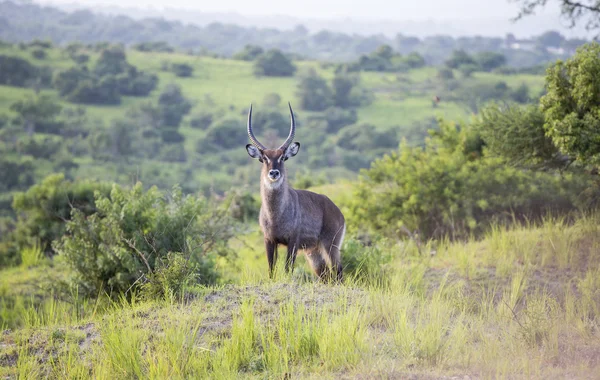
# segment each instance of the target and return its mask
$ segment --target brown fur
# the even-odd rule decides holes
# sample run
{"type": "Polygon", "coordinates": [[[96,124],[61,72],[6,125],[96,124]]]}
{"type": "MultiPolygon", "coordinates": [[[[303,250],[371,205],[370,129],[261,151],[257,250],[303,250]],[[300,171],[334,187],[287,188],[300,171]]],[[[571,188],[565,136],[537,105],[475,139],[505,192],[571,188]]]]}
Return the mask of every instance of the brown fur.
{"type": "Polygon", "coordinates": [[[295,190],[288,185],[287,174],[284,165],[285,159],[279,159],[286,153],[281,149],[271,150],[267,149],[261,151],[262,157],[258,158],[263,161],[261,177],[261,193],[262,203],[260,211],[259,223],[263,232],[271,277],[277,257],[277,245],[281,244],[287,246],[286,271],[293,268],[298,250],[303,250],[315,274],[322,279],[334,274],[339,282],[342,278],[342,268],[340,250],[345,231],[345,219],[339,208],[326,196],[303,190],[295,190]],[[279,170],[282,176],[274,186],[268,177],[269,170],[279,170]]]}

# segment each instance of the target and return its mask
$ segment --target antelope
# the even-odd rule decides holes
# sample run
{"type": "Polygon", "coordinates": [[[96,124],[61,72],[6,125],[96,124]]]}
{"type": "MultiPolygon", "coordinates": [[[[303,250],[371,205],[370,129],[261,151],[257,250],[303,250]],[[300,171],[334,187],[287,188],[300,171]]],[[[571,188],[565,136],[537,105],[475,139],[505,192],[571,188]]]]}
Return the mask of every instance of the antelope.
{"type": "Polygon", "coordinates": [[[263,233],[269,269],[269,275],[272,279],[277,256],[277,249],[279,244],[287,246],[287,256],[285,266],[285,272],[293,271],[298,250],[303,250],[313,271],[319,279],[325,280],[336,275],[337,282],[342,280],[342,268],[340,250],[346,230],[345,218],[340,210],[327,196],[304,190],[293,189],[289,184],[284,163],[299,152],[300,143],[294,141],[296,126],[291,104],[288,103],[291,120],[290,132],[284,143],[278,149],[269,149],[260,143],[253,133],[252,124],[252,104],[248,112],[247,131],[251,143],[245,146],[250,157],[257,159],[262,165],[260,181],[261,205],[259,217],[259,223],[263,233]]]}

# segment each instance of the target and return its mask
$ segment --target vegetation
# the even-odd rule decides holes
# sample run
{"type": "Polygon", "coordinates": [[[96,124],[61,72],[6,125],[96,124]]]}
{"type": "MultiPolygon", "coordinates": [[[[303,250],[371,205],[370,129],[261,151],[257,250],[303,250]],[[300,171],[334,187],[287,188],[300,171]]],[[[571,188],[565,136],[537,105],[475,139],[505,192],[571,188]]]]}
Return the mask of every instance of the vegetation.
{"type": "MultiPolygon", "coordinates": [[[[320,60],[350,62],[360,60],[371,63],[379,62],[371,53],[384,44],[403,56],[392,58],[392,65],[402,68],[417,64],[423,59],[429,64],[441,64],[456,50],[465,50],[469,53],[492,52],[504,55],[508,65],[516,67],[529,67],[546,63],[568,56],[578,46],[587,41],[576,38],[567,38],[555,32],[553,38],[543,35],[533,37],[526,42],[537,47],[533,49],[515,49],[510,46],[517,40],[514,35],[509,34],[506,38],[474,36],[455,38],[448,35],[429,36],[421,38],[401,34],[391,37],[380,35],[367,36],[335,32],[327,30],[311,33],[302,25],[283,31],[266,28],[245,27],[215,23],[203,26],[156,18],[139,19],[121,15],[97,14],[85,9],[69,13],[58,9],[33,3],[6,1],[0,3],[0,12],[4,17],[5,26],[0,32],[0,39],[13,42],[37,41],[46,46],[48,39],[57,44],[79,43],[83,45],[102,43],[108,41],[134,47],[137,51],[166,53],[178,50],[204,55],[236,56],[236,59],[253,60],[268,49],[279,49],[286,53],[320,60]],[[556,49],[565,49],[563,53],[556,49]]],[[[579,8],[585,12],[572,13],[574,19],[589,19],[593,23],[595,13],[579,8]]],[[[533,3],[545,4],[547,0],[519,0],[522,4],[533,3]]],[[[36,50],[42,46],[35,45],[36,50]]]]}
{"type": "MultiPolygon", "coordinates": [[[[511,67],[510,49],[489,49],[490,40],[479,38],[471,50],[445,37],[421,40],[403,36],[382,43],[377,36],[357,48],[359,38],[324,32],[312,36],[300,27],[288,32],[272,31],[266,45],[244,44],[234,59],[177,51],[182,45],[192,50],[207,30],[232,42],[240,28],[215,25],[195,29],[197,41],[186,40],[186,26],[165,21],[119,19],[119,38],[136,40],[132,50],[111,43],[74,43],[59,47],[46,40],[0,44],[0,60],[11,72],[0,73],[0,378],[405,378],[419,377],[520,378],[588,377],[600,371],[600,256],[597,122],[599,97],[600,51],[597,44],[584,45],[572,58],[552,64],[543,78],[539,66],[511,67]],[[348,225],[341,250],[344,282],[333,284],[315,279],[301,254],[292,273],[285,273],[283,259],[269,279],[262,235],[258,229],[258,170],[242,149],[247,142],[245,119],[249,104],[255,104],[254,128],[265,145],[278,147],[289,131],[288,100],[295,106],[301,152],[289,167],[290,182],[297,188],[327,194],[342,210],[348,225]],[[358,55],[345,62],[306,61],[273,45],[281,34],[318,42],[309,48],[334,45],[333,53],[352,45],[358,55]],[[437,45],[435,58],[420,48],[430,43],[437,45]],[[151,24],[130,34],[129,27],[151,24]]],[[[31,11],[23,26],[49,22],[64,37],[102,24],[111,32],[113,18],[81,11],[72,15],[26,3],[0,3],[6,23],[18,22],[23,8],[31,11]]],[[[567,45],[567,40],[554,32],[539,37],[541,56],[567,45]]],[[[36,30],[12,26],[7,29],[16,37],[36,30]]],[[[212,39],[227,49],[237,46],[212,39]]]]}

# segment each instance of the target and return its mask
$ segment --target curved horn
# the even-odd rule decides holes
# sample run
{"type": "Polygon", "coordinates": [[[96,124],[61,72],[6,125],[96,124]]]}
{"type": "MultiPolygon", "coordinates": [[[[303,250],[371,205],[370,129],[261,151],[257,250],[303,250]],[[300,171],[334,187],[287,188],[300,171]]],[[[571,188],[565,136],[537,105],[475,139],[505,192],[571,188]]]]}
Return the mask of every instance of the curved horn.
{"type": "Polygon", "coordinates": [[[295,120],[292,108],[290,103],[288,101],[289,110],[290,108],[291,122],[290,131],[288,136],[284,143],[281,145],[279,149],[281,149],[285,150],[293,141],[295,134],[296,125],[295,124],[295,120]]]}
{"type": "Polygon", "coordinates": [[[252,114],[252,104],[251,104],[248,115],[247,126],[247,131],[249,138],[253,145],[254,145],[261,150],[266,150],[266,149],[257,139],[254,135],[252,128],[251,120],[252,114]]]}

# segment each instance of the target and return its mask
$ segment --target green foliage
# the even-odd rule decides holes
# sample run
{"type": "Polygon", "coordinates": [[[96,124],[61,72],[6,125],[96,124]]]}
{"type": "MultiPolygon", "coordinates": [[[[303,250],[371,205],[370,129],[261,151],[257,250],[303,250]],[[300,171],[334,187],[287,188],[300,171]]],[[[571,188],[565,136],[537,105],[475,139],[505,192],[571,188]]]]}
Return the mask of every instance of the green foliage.
{"type": "Polygon", "coordinates": [[[384,131],[378,130],[374,125],[368,124],[355,124],[342,130],[339,136],[337,144],[344,149],[365,153],[375,151],[379,149],[387,150],[391,148],[397,148],[399,142],[395,128],[384,131]]]}
{"type": "Polygon", "coordinates": [[[157,41],[155,42],[143,42],[133,45],[133,49],[138,51],[149,52],[159,52],[170,53],[176,50],[166,42],[162,41],[157,41]]]}
{"type": "Polygon", "coordinates": [[[576,55],[565,62],[558,61],[548,69],[546,80],[547,84],[547,94],[542,97],[540,103],[545,116],[545,122],[544,127],[547,134],[562,152],[584,163],[588,163],[597,166],[600,162],[600,43],[591,43],[579,49],[576,55]]]}
{"type": "Polygon", "coordinates": [[[26,85],[37,78],[38,74],[38,69],[28,61],[21,58],[9,56],[2,54],[0,57],[0,84],[21,87],[26,85]]]}
{"type": "Polygon", "coordinates": [[[300,100],[300,105],[302,109],[313,111],[323,111],[331,105],[333,101],[333,95],[325,79],[318,75],[314,69],[310,69],[300,76],[297,88],[297,95],[300,100]]]}
{"type": "Polygon", "coordinates": [[[34,132],[49,133],[53,133],[57,134],[61,131],[62,123],[57,118],[63,108],[52,96],[46,95],[40,95],[35,97],[27,97],[12,104],[10,108],[12,111],[18,114],[18,118],[17,122],[22,125],[23,129],[30,134],[34,132]]]}
{"type": "Polygon", "coordinates": [[[191,77],[193,74],[193,67],[190,65],[183,63],[179,64],[172,64],[171,67],[171,71],[178,77],[191,77]]]}
{"type": "Polygon", "coordinates": [[[90,71],[85,67],[76,67],[59,72],[54,79],[54,85],[62,96],[69,101],[74,103],[91,104],[119,104],[121,100],[119,90],[119,83],[114,75],[107,75],[103,77],[99,77],[90,71]]]}
{"type": "Polygon", "coordinates": [[[234,230],[225,212],[204,199],[182,195],[180,190],[175,188],[168,200],[154,187],[145,192],[139,183],[129,190],[114,185],[108,197],[96,192],[95,201],[98,209],[96,213],[86,217],[80,210],[73,210],[72,220],[67,223],[68,234],[53,246],[74,271],[73,281],[87,294],[96,295],[102,290],[114,295],[137,289],[145,283],[148,294],[154,295],[161,291],[176,291],[194,276],[199,283],[210,284],[216,282],[218,275],[215,268],[216,257],[228,254],[227,241],[234,230]]]}
{"type": "Polygon", "coordinates": [[[413,51],[408,55],[404,57],[397,53],[388,45],[381,45],[370,54],[364,54],[359,57],[358,61],[347,65],[348,71],[365,71],[388,72],[400,72],[425,66],[425,59],[418,53],[413,51]]]}
{"type": "Polygon", "coordinates": [[[450,57],[446,60],[445,64],[448,68],[452,69],[456,69],[462,65],[467,65],[478,64],[473,57],[469,55],[466,51],[462,50],[455,50],[450,57]]]}
{"type": "Polygon", "coordinates": [[[327,132],[334,134],[336,133],[346,126],[354,124],[358,120],[356,112],[354,109],[347,110],[337,107],[329,107],[323,114],[324,119],[327,123],[327,132]]]}
{"type": "Polygon", "coordinates": [[[354,74],[350,74],[343,71],[337,71],[332,81],[331,86],[333,93],[333,105],[337,107],[348,108],[357,107],[370,104],[371,100],[371,96],[365,90],[360,88],[360,79],[358,75],[354,74]]]}
{"type": "Polygon", "coordinates": [[[407,231],[418,231],[422,237],[457,236],[479,232],[492,221],[510,221],[513,215],[519,217],[538,217],[552,210],[571,210],[581,204],[578,195],[590,184],[576,175],[559,176],[549,173],[538,173],[505,166],[501,160],[483,155],[483,141],[472,128],[457,129],[454,125],[442,122],[440,132],[434,133],[424,148],[401,145],[400,150],[375,161],[369,170],[364,171],[356,187],[350,215],[353,224],[395,235],[402,235],[407,231]]]}
{"type": "Polygon", "coordinates": [[[213,124],[207,131],[205,137],[199,140],[196,149],[197,153],[215,152],[221,149],[230,149],[242,147],[247,143],[247,136],[244,128],[240,128],[241,122],[236,119],[225,119],[213,124]]]}
{"type": "Polygon", "coordinates": [[[566,163],[549,137],[545,135],[544,124],[545,120],[542,112],[537,105],[523,106],[501,106],[493,104],[482,110],[480,116],[475,125],[491,154],[496,156],[505,158],[508,162],[519,165],[542,165],[554,167],[564,166],[566,163]]]}
{"type": "Polygon", "coordinates": [[[254,74],[257,76],[275,76],[279,77],[292,76],[296,71],[296,67],[291,60],[278,49],[272,49],[260,55],[255,59],[254,68],[254,74]]]}
{"type": "Polygon", "coordinates": [[[72,210],[76,210],[83,216],[91,215],[96,212],[94,193],[107,194],[110,188],[107,184],[88,181],[72,182],[65,179],[63,174],[55,174],[47,177],[42,181],[30,188],[25,192],[16,193],[14,197],[13,208],[18,217],[15,231],[12,233],[15,240],[20,247],[29,246],[35,242],[39,242],[41,248],[46,254],[51,255],[55,253],[50,245],[53,241],[61,238],[65,232],[65,225],[71,218],[72,210]]]}
{"type": "Polygon", "coordinates": [[[33,49],[31,53],[32,57],[36,59],[41,60],[45,59],[47,56],[47,54],[45,50],[41,49],[33,49]]]}
{"type": "Polygon", "coordinates": [[[511,91],[510,90],[509,96],[511,99],[517,103],[523,104],[528,103],[531,99],[529,92],[529,88],[526,83],[522,83],[519,87],[511,91]]]}
{"type": "Polygon", "coordinates": [[[209,128],[213,121],[214,117],[212,113],[198,113],[200,114],[193,115],[190,119],[190,126],[193,128],[204,130],[208,128],[209,128]]]}
{"type": "Polygon", "coordinates": [[[503,54],[495,52],[480,52],[475,57],[476,62],[480,69],[484,71],[489,72],[493,70],[506,64],[506,58],[503,54]]]}
{"type": "Polygon", "coordinates": [[[89,104],[120,104],[120,95],[135,96],[147,96],[157,85],[159,79],[156,75],[146,73],[129,64],[126,59],[125,50],[120,46],[111,46],[102,50],[93,70],[91,71],[85,66],[80,66],[61,71],[54,77],[54,85],[62,96],[71,102],[89,104]]]}
{"type": "Polygon", "coordinates": [[[443,67],[443,68],[438,69],[437,76],[437,78],[443,81],[446,81],[454,79],[454,74],[452,69],[443,67]]]}
{"type": "Polygon", "coordinates": [[[190,111],[192,106],[190,102],[183,94],[179,85],[173,84],[168,84],[159,96],[158,103],[161,115],[162,125],[168,127],[178,127],[180,124],[184,116],[190,111]]]}
{"type": "Polygon", "coordinates": [[[253,45],[251,45],[250,44],[245,46],[243,50],[233,55],[233,59],[248,61],[253,61],[262,54],[264,53],[264,49],[259,46],[253,45]]]}
{"type": "Polygon", "coordinates": [[[29,158],[21,157],[13,157],[2,155],[0,158],[0,191],[4,192],[12,190],[23,190],[34,183],[34,174],[35,174],[33,161],[29,158]]]}

